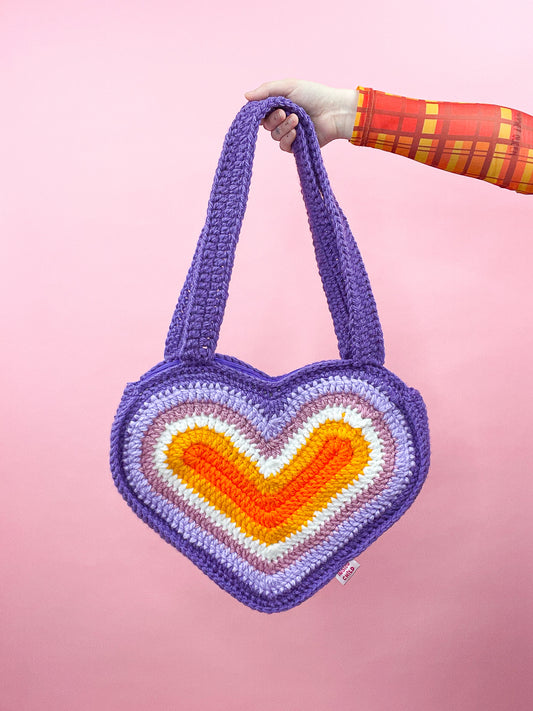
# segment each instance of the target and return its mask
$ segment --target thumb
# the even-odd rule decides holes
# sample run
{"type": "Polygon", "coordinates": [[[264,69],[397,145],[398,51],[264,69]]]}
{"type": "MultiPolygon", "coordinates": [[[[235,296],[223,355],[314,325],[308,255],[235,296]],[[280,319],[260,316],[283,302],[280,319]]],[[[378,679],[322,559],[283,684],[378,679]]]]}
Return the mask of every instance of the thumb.
{"type": "Polygon", "coordinates": [[[244,96],[249,100],[255,100],[259,99],[264,98],[265,94],[263,94],[260,87],[255,89],[251,90],[245,92],[244,96]]]}
{"type": "Polygon", "coordinates": [[[283,81],[274,81],[270,82],[265,82],[255,89],[245,92],[245,97],[249,100],[261,100],[273,96],[287,96],[293,87],[289,82],[283,81]]]}

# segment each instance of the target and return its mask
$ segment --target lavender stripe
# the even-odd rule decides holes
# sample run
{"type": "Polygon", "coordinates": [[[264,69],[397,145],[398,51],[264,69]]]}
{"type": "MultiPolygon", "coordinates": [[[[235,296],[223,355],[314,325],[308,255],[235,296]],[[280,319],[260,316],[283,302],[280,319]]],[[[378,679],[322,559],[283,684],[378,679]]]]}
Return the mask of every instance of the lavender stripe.
{"type": "Polygon", "coordinates": [[[275,439],[284,427],[295,417],[302,406],[324,394],[356,393],[377,410],[384,413],[391,409],[396,409],[388,397],[376,387],[362,380],[355,380],[342,376],[331,376],[327,378],[321,378],[305,387],[297,386],[297,392],[290,393],[288,397],[281,396],[277,399],[283,410],[275,419],[275,425],[272,424],[273,418],[266,415],[260,401],[254,402],[232,388],[214,383],[201,383],[192,379],[190,385],[186,384],[180,388],[172,387],[157,395],[153,395],[139,409],[128,426],[128,433],[142,435],[158,414],[168,410],[171,406],[194,401],[208,401],[227,405],[233,410],[247,418],[265,440],[275,439]],[[268,436],[264,433],[268,429],[268,436]]]}
{"type": "Polygon", "coordinates": [[[147,439],[154,443],[163,432],[166,426],[180,419],[201,415],[212,415],[229,425],[235,426],[248,440],[254,444],[263,456],[277,457],[287,443],[309,418],[328,406],[343,406],[349,404],[364,418],[372,419],[379,411],[371,407],[368,402],[357,396],[350,395],[348,400],[345,393],[341,402],[339,394],[332,393],[319,396],[315,401],[305,404],[295,416],[275,438],[266,442],[257,428],[252,425],[247,418],[241,415],[227,405],[201,400],[179,404],[156,416],[152,424],[146,431],[143,441],[147,439]]]}
{"type": "MultiPolygon", "coordinates": [[[[335,515],[323,528],[324,533],[317,532],[307,541],[301,543],[291,551],[284,555],[283,561],[270,562],[259,559],[251,552],[242,547],[228,534],[222,533],[224,542],[228,544],[234,550],[242,551],[242,557],[245,557],[249,562],[254,562],[266,572],[286,565],[290,562],[294,560],[304,552],[313,546],[313,540],[318,541],[327,538],[330,531],[334,530],[341,522],[352,514],[354,509],[359,505],[365,504],[385,486],[385,481],[381,487],[377,482],[365,493],[359,494],[357,502],[353,503],[349,508],[345,507],[342,512],[335,515]]],[[[206,517],[194,508],[194,513],[203,524],[209,522],[209,531],[214,532],[217,528],[220,534],[220,529],[206,517]]],[[[385,442],[388,438],[380,426],[382,438],[385,442]]],[[[183,507],[188,506],[187,510],[190,515],[191,507],[183,501],[183,507]]],[[[383,423],[383,418],[376,413],[377,418],[383,423]]],[[[344,398],[351,400],[350,396],[344,398]]],[[[322,399],[325,400],[328,396],[322,399]]]]}
{"type": "MultiPolygon", "coordinates": [[[[181,495],[163,480],[154,465],[153,458],[153,447],[165,425],[165,415],[159,415],[159,432],[152,434],[151,428],[146,434],[143,440],[141,460],[141,469],[152,488],[179,507],[182,500],[181,495]]],[[[382,473],[377,481],[375,479],[367,488],[367,492],[372,491],[374,496],[385,487],[394,470],[395,450],[394,442],[385,424],[382,416],[374,411],[374,419],[371,412],[367,412],[367,417],[371,419],[373,428],[381,440],[383,447],[383,458],[382,473]]],[[[307,406],[310,417],[314,410],[320,411],[330,398],[330,396],[323,396],[320,400],[307,406]]],[[[304,541],[294,548],[303,550],[313,544],[312,542],[317,534],[313,534],[309,536],[307,547],[304,541]]],[[[204,523],[207,519],[202,512],[193,507],[195,514],[192,518],[204,523]]],[[[332,529],[344,518],[340,512],[331,519],[338,523],[334,525],[330,523],[327,530],[332,529]]],[[[172,411],[177,415],[183,415],[182,409],[188,410],[190,406],[186,405],[181,408],[173,408],[172,411]]],[[[226,534],[213,524],[224,537],[224,541],[228,541],[228,536],[235,540],[231,534],[226,534]]],[[[345,396],[345,405],[353,405],[354,403],[351,398],[345,396]]],[[[368,494],[360,493],[356,496],[369,500],[368,494]]],[[[232,549],[247,550],[235,541],[236,546],[232,549]]],[[[255,559],[255,554],[248,552],[252,556],[251,560],[255,559]]],[[[325,523],[323,530],[327,529],[325,523]]]]}
{"type": "MultiPolygon", "coordinates": [[[[139,441],[131,430],[137,430],[136,434],[143,429],[142,419],[144,422],[144,430],[150,423],[146,421],[150,416],[149,412],[160,413],[174,400],[185,404],[193,398],[193,392],[176,389],[167,392],[162,401],[156,397],[152,397],[149,403],[144,408],[143,418],[136,417],[136,426],[130,429],[128,453],[128,465],[126,469],[129,474],[130,481],[137,478],[137,485],[140,485],[140,493],[146,493],[143,497],[154,510],[165,513],[165,519],[175,528],[183,529],[182,535],[186,538],[192,535],[195,540],[206,538],[206,545],[209,541],[209,550],[214,551],[219,559],[226,562],[235,571],[240,570],[239,575],[244,575],[243,566],[247,569],[251,564],[244,561],[243,557],[256,563],[260,562],[263,570],[257,572],[264,575],[270,570],[280,566],[280,561],[270,562],[261,560],[257,561],[255,554],[244,549],[242,556],[237,556],[234,550],[239,550],[238,545],[228,549],[225,545],[212,540],[213,536],[206,533],[204,535],[193,522],[175,510],[158,495],[151,497],[146,489],[147,483],[142,484],[134,473],[140,474],[138,469],[140,452],[139,441]]],[[[387,496],[383,495],[379,499],[374,499],[371,506],[367,502],[360,513],[355,512],[353,518],[362,521],[362,526],[365,521],[364,513],[368,512],[369,516],[378,514],[387,499],[398,494],[407,484],[409,480],[409,461],[413,459],[412,447],[405,443],[406,433],[405,424],[401,415],[386,397],[376,389],[361,381],[351,381],[347,379],[329,378],[329,385],[335,385],[341,388],[337,393],[329,393],[329,399],[340,393],[349,394],[353,397],[353,392],[362,391],[369,397],[378,402],[386,412],[384,419],[394,432],[398,434],[396,438],[404,446],[400,446],[396,475],[391,482],[390,492],[387,496]],[[411,450],[410,456],[407,450],[411,450]]],[[[340,546],[347,543],[346,533],[342,533],[345,529],[350,537],[350,532],[353,528],[354,520],[345,518],[348,528],[341,523],[342,528],[336,529],[331,522],[326,530],[337,530],[336,534],[329,536],[326,532],[319,538],[315,535],[315,540],[325,539],[323,544],[309,552],[309,547],[305,547],[306,541],[285,555],[283,564],[285,571],[292,570],[294,566],[287,567],[285,562],[290,561],[304,552],[299,564],[293,563],[300,569],[307,561],[311,554],[317,565],[323,561],[324,551],[330,550],[333,543],[340,542],[340,546]],[[318,560],[319,550],[322,557],[318,560]]],[[[243,399],[227,389],[194,387],[194,394],[207,395],[212,399],[216,399],[220,402],[231,400],[233,405],[240,406],[240,410],[249,410],[251,403],[243,399]]],[[[323,389],[325,382],[323,381],[315,386],[306,388],[300,388],[297,396],[292,397],[293,409],[295,403],[308,401],[312,395],[318,395],[317,389],[323,389]]],[[[257,424],[261,424],[258,416],[259,412],[257,408],[252,407],[252,416],[257,424]]],[[[349,517],[346,506],[342,513],[349,517]]],[[[364,499],[372,498],[368,491],[364,499]]],[[[337,514],[335,518],[337,524],[340,519],[337,514]]],[[[290,428],[286,429],[285,435],[289,434],[290,428]]],[[[211,524],[210,530],[212,531],[215,524],[211,524]]],[[[280,573],[275,573],[276,580],[280,573]]],[[[272,580],[271,574],[268,580],[272,580]]]]}

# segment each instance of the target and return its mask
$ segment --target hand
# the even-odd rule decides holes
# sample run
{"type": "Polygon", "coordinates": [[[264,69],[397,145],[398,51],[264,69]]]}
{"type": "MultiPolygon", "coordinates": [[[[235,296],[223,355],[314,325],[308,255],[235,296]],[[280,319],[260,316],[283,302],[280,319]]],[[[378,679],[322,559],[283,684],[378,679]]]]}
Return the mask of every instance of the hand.
{"type": "MultiPolygon", "coordinates": [[[[300,106],[307,112],[314,124],[319,143],[321,147],[333,140],[341,138],[351,139],[357,108],[358,90],[332,88],[315,82],[295,79],[283,80],[264,83],[254,90],[246,92],[245,97],[249,100],[260,100],[272,96],[284,96],[300,106]]],[[[287,152],[293,152],[291,147],[295,137],[298,118],[293,112],[288,117],[281,107],[267,115],[261,122],[265,129],[271,132],[272,138],[280,143],[280,149],[287,152]]]]}

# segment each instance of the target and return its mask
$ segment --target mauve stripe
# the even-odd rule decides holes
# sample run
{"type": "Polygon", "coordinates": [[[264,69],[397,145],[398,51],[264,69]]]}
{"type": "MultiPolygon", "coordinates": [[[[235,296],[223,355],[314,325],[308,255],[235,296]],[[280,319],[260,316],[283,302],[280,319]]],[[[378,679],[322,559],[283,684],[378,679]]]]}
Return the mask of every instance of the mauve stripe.
{"type": "MultiPolygon", "coordinates": [[[[143,445],[142,466],[149,482],[156,491],[174,504],[190,518],[197,522],[233,551],[237,553],[255,567],[269,574],[286,567],[329,536],[332,531],[359,508],[373,499],[384,489],[393,473],[394,463],[394,441],[391,437],[382,415],[378,411],[374,411],[374,418],[370,417],[372,408],[364,402],[365,416],[372,420],[374,428],[384,444],[383,458],[384,462],[384,475],[365,492],[358,494],[357,498],[335,515],[317,532],[285,554],[276,562],[269,562],[262,559],[237,542],[231,534],[225,532],[203,514],[182,499],[177,492],[166,485],[155,471],[151,462],[149,448],[144,446],[153,441],[151,429],[144,439],[143,445]]],[[[307,418],[327,405],[338,404],[338,394],[323,395],[317,400],[304,407],[298,418],[303,422],[307,418]]],[[[190,403],[185,403],[157,417],[160,432],[168,422],[176,419],[176,415],[196,414],[190,403]],[[166,417],[172,412],[172,417],[166,417]]],[[[344,391],[342,399],[344,405],[361,404],[360,398],[344,391]]],[[[298,423],[291,423],[281,435],[287,439],[298,429],[298,423]]],[[[231,408],[211,404],[212,408],[209,414],[214,414],[213,410],[217,410],[220,414],[229,409],[233,415],[242,420],[231,408]]],[[[202,406],[210,404],[202,401],[202,406]]]]}
{"type": "Polygon", "coordinates": [[[277,457],[286,444],[308,419],[328,406],[353,405],[355,410],[364,418],[372,419],[374,413],[379,412],[359,396],[349,393],[335,393],[320,396],[315,400],[304,405],[293,419],[285,426],[277,437],[266,443],[257,428],[252,425],[247,419],[228,406],[206,401],[199,401],[189,402],[177,405],[155,417],[145,436],[149,436],[153,443],[161,435],[168,424],[188,416],[203,415],[213,415],[223,421],[233,425],[255,445],[263,456],[277,457]]]}
{"type": "MultiPolygon", "coordinates": [[[[184,500],[172,489],[159,479],[154,488],[166,499],[172,503],[190,519],[237,555],[241,559],[246,561],[254,568],[266,574],[271,575],[284,569],[298,561],[302,556],[316,548],[321,543],[326,541],[339,525],[356,513],[365,505],[374,501],[385,488],[393,473],[393,468],[388,466],[383,475],[365,491],[361,493],[328,521],[314,534],[303,541],[275,561],[267,561],[252,552],[236,541],[234,537],[219,527],[206,516],[184,500]]],[[[185,522],[178,530],[192,530],[185,522]]]]}
{"type": "MultiPolygon", "coordinates": [[[[199,414],[190,411],[189,403],[174,408],[155,419],[153,427],[148,430],[143,439],[142,445],[141,464],[143,471],[153,467],[153,449],[164,430],[165,426],[185,415],[199,414]],[[169,420],[170,412],[172,415],[169,420]]],[[[280,436],[284,440],[279,447],[274,447],[276,456],[280,453],[281,449],[305,421],[328,405],[334,404],[331,396],[323,396],[314,403],[310,403],[305,407],[297,418],[300,422],[288,427],[280,436]]],[[[391,436],[382,416],[378,411],[374,411],[365,403],[363,408],[357,397],[353,398],[345,393],[344,405],[354,406],[353,409],[364,409],[364,417],[372,420],[374,432],[383,440],[386,435],[391,436]]],[[[242,431],[248,424],[245,419],[240,418],[234,423],[242,431]]],[[[207,408],[202,408],[205,415],[207,408]]]]}
{"type": "MultiPolygon", "coordinates": [[[[292,565],[281,572],[268,576],[257,571],[248,563],[216,541],[210,534],[202,532],[192,521],[178,527],[176,522],[172,527],[184,530],[180,535],[211,552],[222,564],[248,584],[252,584],[251,580],[257,580],[261,590],[269,590],[273,594],[273,586],[281,580],[286,580],[285,587],[279,588],[283,592],[286,586],[293,586],[295,580],[303,574],[307,575],[336,551],[342,549],[361,527],[372,518],[382,515],[383,510],[393,503],[395,494],[390,487],[384,493],[365,506],[365,510],[357,512],[353,515],[352,519],[338,525],[343,527],[333,533],[330,539],[314,548],[301,559],[299,565],[292,565]]],[[[169,513],[174,514],[174,522],[184,518],[181,512],[168,508],[169,513]]],[[[160,514],[167,507],[161,500],[155,507],[160,514]]],[[[398,475],[395,479],[403,479],[405,489],[405,479],[398,475]]],[[[167,515],[167,519],[171,522],[172,518],[167,515]]]]}
{"type": "MultiPolygon", "coordinates": [[[[278,416],[277,423],[284,419],[290,419],[291,413],[298,411],[294,406],[295,400],[307,402],[324,390],[325,384],[335,388],[338,393],[344,395],[343,399],[352,394],[362,393],[384,411],[386,419],[402,446],[397,454],[399,458],[396,467],[399,475],[394,477],[387,490],[376,499],[365,505],[366,511],[363,518],[360,513],[354,513],[352,522],[339,523],[341,534],[337,531],[318,548],[312,546],[310,553],[304,554],[300,567],[311,560],[312,568],[344,546],[355,532],[355,526],[361,527],[372,513],[379,517],[383,509],[391,505],[391,497],[403,490],[410,466],[413,464],[408,442],[404,443],[406,432],[403,417],[387,396],[377,388],[362,381],[350,381],[345,378],[334,377],[313,385],[299,389],[298,398],[293,397],[295,392],[285,395],[286,407],[283,418],[278,416]],[[319,561],[316,556],[326,554],[319,561]]],[[[151,420],[169,404],[191,400],[193,396],[201,399],[209,396],[211,400],[220,401],[225,400],[242,409],[242,398],[219,388],[200,387],[200,383],[193,384],[193,391],[167,391],[161,400],[146,402],[128,429],[125,439],[129,441],[128,452],[124,462],[126,475],[130,482],[138,481],[137,490],[148,503],[152,509],[165,512],[165,519],[169,522],[175,520],[174,529],[184,515],[177,510],[173,511],[158,494],[148,495],[148,483],[138,479],[138,458],[140,454],[139,435],[142,440],[142,430],[149,426],[151,420]]],[[[229,570],[238,571],[240,558],[215,540],[209,533],[203,534],[191,520],[188,525],[181,523],[178,528],[190,531],[182,536],[198,541],[199,536],[206,539],[205,548],[222,560],[229,570]]],[[[277,562],[264,561],[255,554],[243,549],[244,554],[266,568],[279,567],[280,558],[277,562]]],[[[261,408],[249,409],[250,402],[246,401],[246,409],[259,427],[264,424],[265,418],[257,415],[261,408]]],[[[309,541],[304,541],[284,556],[290,556],[287,560],[298,554],[298,550],[309,541]]],[[[240,574],[244,580],[247,573],[240,566],[240,574]]],[[[242,560],[242,564],[248,568],[250,564],[242,560]]],[[[251,570],[247,575],[256,578],[251,570]]],[[[293,575],[292,570],[287,570],[287,575],[293,575]]],[[[338,395],[333,392],[332,397],[336,400],[338,395]]],[[[332,527],[332,518],[326,530],[332,527]]],[[[308,573],[308,566],[302,572],[308,573]]],[[[266,574],[257,572],[260,577],[266,574]]]]}
{"type": "Polygon", "coordinates": [[[129,435],[136,434],[141,437],[159,413],[168,411],[172,407],[187,403],[206,402],[221,404],[227,403],[230,410],[245,417],[267,442],[277,437],[281,431],[298,413],[301,408],[327,394],[338,396],[347,393],[354,394],[362,398],[362,402],[369,402],[371,406],[383,412],[388,411],[391,407],[390,399],[376,387],[364,381],[354,381],[342,376],[335,376],[331,378],[323,378],[306,387],[298,387],[297,391],[278,395],[277,399],[283,410],[276,416],[274,427],[270,416],[266,415],[260,402],[253,403],[241,393],[238,395],[235,390],[226,385],[222,386],[217,383],[192,383],[190,388],[169,389],[154,400],[154,396],[144,403],[132,420],[128,429],[129,435]],[[264,434],[268,428],[268,437],[264,434]]]}

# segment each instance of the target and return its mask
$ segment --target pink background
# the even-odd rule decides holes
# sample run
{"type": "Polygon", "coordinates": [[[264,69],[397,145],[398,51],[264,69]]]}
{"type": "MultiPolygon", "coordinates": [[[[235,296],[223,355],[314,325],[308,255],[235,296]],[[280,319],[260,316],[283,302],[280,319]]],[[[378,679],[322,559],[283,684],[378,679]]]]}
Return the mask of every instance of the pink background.
{"type": "MultiPolygon", "coordinates": [[[[322,149],[333,188],[350,222],[369,271],[384,328],[388,367],[425,395],[432,431],[432,463],[426,486],[406,516],[359,558],[361,566],[346,588],[334,581],[302,606],[277,616],[256,613],[233,600],[133,515],[114,487],[108,464],[109,429],[124,386],[161,359],[168,324],[206,215],[208,195],[225,134],[247,91],[265,81],[292,76],[340,87],[366,86],[418,98],[498,103],[531,113],[531,3],[425,2],[255,4],[243,1],[179,3],[161,0],[3,0],[0,10],[2,304],[2,460],[1,711],[142,711],[146,710],[319,711],[341,708],[375,711],[525,710],[531,708],[532,623],[531,326],[532,198],[339,140],[322,149]]],[[[250,196],[219,348],[275,375],[338,353],[318,275],[294,161],[261,128],[250,196]]]]}

